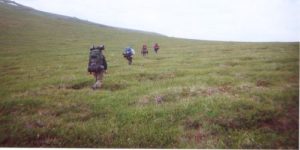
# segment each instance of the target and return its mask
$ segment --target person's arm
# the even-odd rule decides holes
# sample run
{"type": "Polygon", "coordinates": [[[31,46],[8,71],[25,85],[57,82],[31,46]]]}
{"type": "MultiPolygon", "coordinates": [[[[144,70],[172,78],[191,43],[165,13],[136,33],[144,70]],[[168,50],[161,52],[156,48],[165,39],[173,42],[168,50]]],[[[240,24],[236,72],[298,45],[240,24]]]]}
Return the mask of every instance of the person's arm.
{"type": "Polygon", "coordinates": [[[103,57],[103,60],[104,70],[107,70],[107,63],[105,57],[103,57]]]}

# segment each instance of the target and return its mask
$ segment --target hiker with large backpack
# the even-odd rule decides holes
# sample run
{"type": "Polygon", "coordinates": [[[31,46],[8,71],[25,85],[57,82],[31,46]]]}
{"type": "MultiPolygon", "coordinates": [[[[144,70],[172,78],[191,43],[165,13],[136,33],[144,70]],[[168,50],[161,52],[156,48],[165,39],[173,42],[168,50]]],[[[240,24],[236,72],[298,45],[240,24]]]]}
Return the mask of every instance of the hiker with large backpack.
{"type": "Polygon", "coordinates": [[[94,90],[99,88],[101,87],[104,74],[106,72],[107,68],[107,63],[105,57],[103,53],[104,48],[105,49],[104,45],[99,45],[101,46],[94,47],[94,46],[90,48],[89,60],[88,65],[88,71],[89,73],[94,75],[96,81],[95,83],[92,87],[94,90]]]}
{"type": "Polygon", "coordinates": [[[133,56],[135,53],[134,49],[130,47],[128,47],[124,49],[123,53],[124,59],[125,57],[128,61],[128,64],[131,65],[132,63],[133,56]]]}
{"type": "Polygon", "coordinates": [[[157,53],[158,51],[160,47],[159,47],[158,43],[155,43],[155,45],[153,47],[154,50],[157,55],[157,53]]]}
{"type": "Polygon", "coordinates": [[[147,45],[144,44],[142,47],[141,53],[144,57],[148,54],[147,45]]]}

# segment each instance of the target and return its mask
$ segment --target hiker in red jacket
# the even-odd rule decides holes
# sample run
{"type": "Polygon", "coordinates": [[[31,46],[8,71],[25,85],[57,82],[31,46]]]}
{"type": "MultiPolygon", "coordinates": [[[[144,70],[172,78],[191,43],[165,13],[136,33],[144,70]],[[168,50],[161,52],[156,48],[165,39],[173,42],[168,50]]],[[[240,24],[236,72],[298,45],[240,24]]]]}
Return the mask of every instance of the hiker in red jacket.
{"type": "Polygon", "coordinates": [[[145,56],[148,54],[147,45],[144,44],[142,47],[141,53],[144,57],[145,56]]]}

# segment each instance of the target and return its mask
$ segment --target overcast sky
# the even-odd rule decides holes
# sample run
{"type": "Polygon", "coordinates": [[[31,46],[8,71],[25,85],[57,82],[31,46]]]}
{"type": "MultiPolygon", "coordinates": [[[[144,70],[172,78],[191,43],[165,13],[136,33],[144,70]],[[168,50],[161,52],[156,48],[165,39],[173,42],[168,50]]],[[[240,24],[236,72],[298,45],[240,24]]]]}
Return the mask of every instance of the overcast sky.
{"type": "Polygon", "coordinates": [[[86,20],[112,26],[156,32],[170,36],[186,38],[210,40],[237,41],[300,41],[300,0],[14,0],[24,5],[32,7],[39,10],[75,17],[86,20]]]}

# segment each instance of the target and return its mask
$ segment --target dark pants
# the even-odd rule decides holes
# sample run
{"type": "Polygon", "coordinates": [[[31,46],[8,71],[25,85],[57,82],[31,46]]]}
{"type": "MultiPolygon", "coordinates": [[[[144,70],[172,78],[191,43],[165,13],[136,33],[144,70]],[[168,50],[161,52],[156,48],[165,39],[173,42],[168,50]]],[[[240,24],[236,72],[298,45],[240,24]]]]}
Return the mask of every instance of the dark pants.
{"type": "Polygon", "coordinates": [[[148,51],[142,51],[142,55],[145,56],[148,54],[148,51]]]}
{"type": "Polygon", "coordinates": [[[129,56],[127,57],[126,57],[128,61],[128,64],[131,65],[132,63],[132,59],[134,59],[130,56],[129,56]]]}
{"type": "Polygon", "coordinates": [[[124,54],[122,55],[128,60],[128,64],[131,65],[132,63],[132,58],[133,60],[132,55],[131,56],[124,54]]]}

